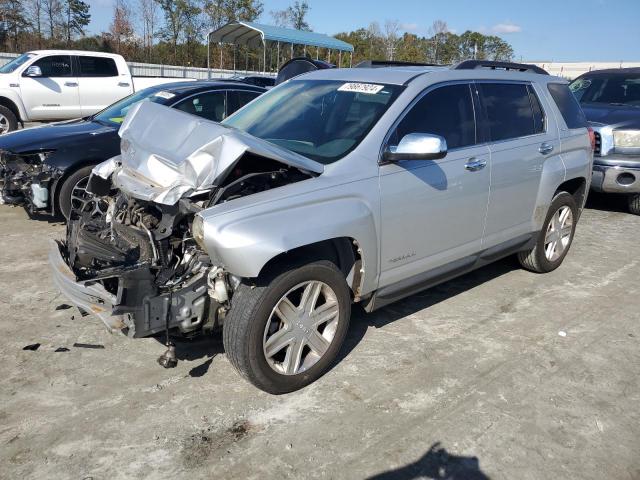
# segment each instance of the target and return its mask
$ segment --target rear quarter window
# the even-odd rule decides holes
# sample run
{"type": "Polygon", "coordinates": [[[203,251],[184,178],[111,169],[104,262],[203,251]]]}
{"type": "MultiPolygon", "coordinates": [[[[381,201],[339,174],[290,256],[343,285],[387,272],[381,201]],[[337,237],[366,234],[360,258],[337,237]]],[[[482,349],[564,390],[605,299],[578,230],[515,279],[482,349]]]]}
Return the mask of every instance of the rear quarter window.
{"type": "Polygon", "coordinates": [[[549,83],[547,87],[566,124],[569,129],[582,128],[587,126],[587,120],[578,102],[566,84],[549,83]]]}
{"type": "Polygon", "coordinates": [[[78,56],[79,68],[79,75],[83,77],[111,77],[118,76],[118,70],[115,62],[112,58],[84,56],[78,56]]]}

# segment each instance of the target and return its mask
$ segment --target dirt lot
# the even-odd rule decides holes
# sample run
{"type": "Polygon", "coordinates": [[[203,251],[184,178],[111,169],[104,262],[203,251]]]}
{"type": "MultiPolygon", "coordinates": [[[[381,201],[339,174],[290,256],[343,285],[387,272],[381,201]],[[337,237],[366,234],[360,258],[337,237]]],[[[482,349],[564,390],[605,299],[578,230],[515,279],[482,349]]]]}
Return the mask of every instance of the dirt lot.
{"type": "Polygon", "coordinates": [[[367,316],[357,310],[340,364],[314,385],[291,395],[276,397],[259,392],[236,375],[223,354],[220,340],[179,346],[180,363],[174,370],[162,370],[155,361],[164,348],[154,339],[132,340],[108,334],[97,319],[80,316],[75,309],[56,310],[64,301],[51,284],[47,266],[48,239],[62,236],[64,226],[44,220],[29,220],[23,209],[0,206],[0,336],[4,344],[0,354],[0,478],[110,479],[149,478],[343,478],[640,479],[640,259],[638,249],[640,218],[623,213],[617,203],[593,198],[578,227],[576,241],[563,267],[545,277],[522,271],[508,259],[367,316]],[[105,346],[100,349],[73,347],[76,342],[105,346]],[[40,342],[37,351],[24,351],[23,346],[40,342]]]}

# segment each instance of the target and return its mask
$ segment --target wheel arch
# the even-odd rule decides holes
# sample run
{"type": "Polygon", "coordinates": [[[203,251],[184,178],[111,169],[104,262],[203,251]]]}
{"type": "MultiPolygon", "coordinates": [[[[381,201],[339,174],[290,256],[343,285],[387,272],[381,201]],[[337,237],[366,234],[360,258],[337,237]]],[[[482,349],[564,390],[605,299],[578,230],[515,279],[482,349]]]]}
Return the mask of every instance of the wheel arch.
{"type": "Polygon", "coordinates": [[[572,195],[580,211],[583,208],[586,198],[588,192],[587,185],[587,179],[583,177],[576,177],[565,181],[559,185],[554,194],[554,198],[557,193],[564,191],[572,195]]]}
{"type": "Polygon", "coordinates": [[[53,214],[60,213],[59,199],[61,187],[68,178],[79,170],[89,166],[94,166],[104,161],[100,159],[86,159],[73,164],[64,170],[63,174],[53,183],[50,194],[51,206],[51,213],[53,214]]]}
{"type": "Polygon", "coordinates": [[[5,96],[0,96],[0,105],[5,107],[12,111],[16,117],[17,121],[21,124],[23,124],[22,116],[20,110],[18,106],[14,101],[9,98],[5,96]]]}

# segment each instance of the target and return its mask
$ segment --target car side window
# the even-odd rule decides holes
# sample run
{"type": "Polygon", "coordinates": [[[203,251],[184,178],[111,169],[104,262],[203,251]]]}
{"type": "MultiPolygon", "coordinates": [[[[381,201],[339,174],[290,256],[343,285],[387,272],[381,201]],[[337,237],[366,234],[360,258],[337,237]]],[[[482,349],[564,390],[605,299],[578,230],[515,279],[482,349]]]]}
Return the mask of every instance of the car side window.
{"type": "Polygon", "coordinates": [[[174,108],[206,119],[218,122],[222,121],[225,117],[225,91],[218,91],[216,92],[206,92],[192,96],[178,103],[174,108]]]}
{"type": "Polygon", "coordinates": [[[439,135],[445,138],[448,149],[458,148],[476,144],[476,133],[473,103],[469,84],[457,84],[439,87],[423,96],[411,109],[400,122],[389,140],[391,144],[397,145],[404,136],[411,133],[423,133],[439,135]]]}
{"type": "Polygon", "coordinates": [[[71,57],[67,55],[55,55],[53,56],[48,56],[40,59],[33,63],[32,66],[38,66],[42,72],[42,77],[72,77],[71,57]]]}
{"type": "Polygon", "coordinates": [[[532,135],[538,133],[532,103],[527,85],[523,84],[495,83],[476,83],[487,117],[491,141],[499,141],[532,135]]]}
{"type": "Polygon", "coordinates": [[[228,96],[227,115],[230,115],[241,108],[248,103],[259,96],[261,92],[247,91],[243,91],[237,90],[235,91],[228,91],[228,96]]]}
{"type": "Polygon", "coordinates": [[[80,77],[111,77],[118,76],[118,70],[114,59],[102,57],[82,56],[78,56],[79,74],[80,77]]]}
{"type": "Polygon", "coordinates": [[[562,116],[566,124],[569,129],[582,128],[587,127],[587,120],[578,102],[566,84],[548,83],[548,89],[562,116]]]}
{"type": "Polygon", "coordinates": [[[546,119],[544,112],[539,101],[539,99],[533,88],[529,84],[528,88],[531,105],[533,112],[534,129],[534,133],[544,133],[546,129],[545,123],[546,119]]]}

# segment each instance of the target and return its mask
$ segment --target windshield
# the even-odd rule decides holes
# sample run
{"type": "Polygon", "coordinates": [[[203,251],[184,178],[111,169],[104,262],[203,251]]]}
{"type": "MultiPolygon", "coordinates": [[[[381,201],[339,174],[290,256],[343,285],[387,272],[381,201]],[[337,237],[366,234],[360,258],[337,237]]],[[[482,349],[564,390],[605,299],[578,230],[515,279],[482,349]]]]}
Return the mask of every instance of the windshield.
{"type": "Polygon", "coordinates": [[[632,75],[627,75],[615,74],[610,76],[596,75],[577,79],[569,85],[571,90],[580,103],[593,103],[617,105],[624,105],[640,107],[640,74],[632,75]]]}
{"type": "Polygon", "coordinates": [[[396,86],[361,83],[351,83],[340,81],[295,80],[286,83],[266,93],[222,122],[225,125],[240,129],[250,134],[325,164],[338,160],[358,145],[392,103],[403,88],[396,86]]]}
{"type": "Polygon", "coordinates": [[[12,73],[18,68],[30,59],[36,56],[35,54],[31,53],[25,53],[15,58],[11,61],[0,68],[0,73],[12,73]]]}
{"type": "Polygon", "coordinates": [[[133,105],[142,101],[148,101],[161,104],[165,104],[176,95],[168,91],[158,90],[155,86],[141,91],[124,98],[96,114],[91,118],[100,122],[104,122],[115,125],[119,125],[123,122],[124,118],[133,105]]]}

